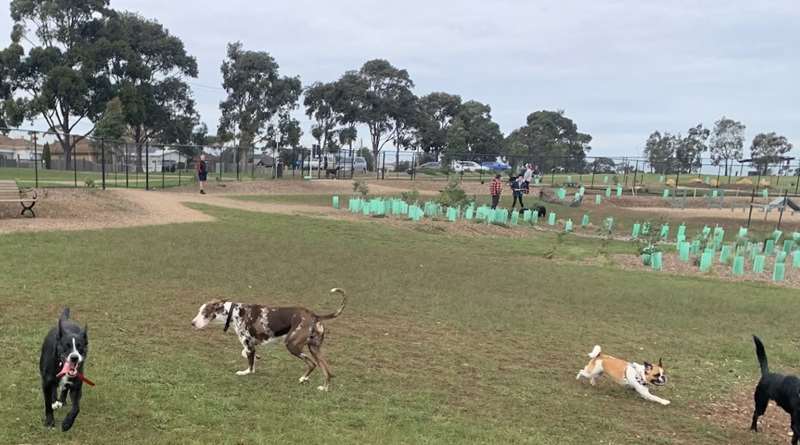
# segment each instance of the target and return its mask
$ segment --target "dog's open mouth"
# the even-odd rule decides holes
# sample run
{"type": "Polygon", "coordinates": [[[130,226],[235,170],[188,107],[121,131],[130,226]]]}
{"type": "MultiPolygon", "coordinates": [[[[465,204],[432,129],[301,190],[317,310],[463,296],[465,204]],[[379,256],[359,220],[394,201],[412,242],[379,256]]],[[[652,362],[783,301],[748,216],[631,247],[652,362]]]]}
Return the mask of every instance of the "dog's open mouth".
{"type": "Polygon", "coordinates": [[[62,368],[56,376],[59,377],[66,375],[70,377],[75,377],[78,373],[77,365],[69,361],[64,361],[62,368]]]}

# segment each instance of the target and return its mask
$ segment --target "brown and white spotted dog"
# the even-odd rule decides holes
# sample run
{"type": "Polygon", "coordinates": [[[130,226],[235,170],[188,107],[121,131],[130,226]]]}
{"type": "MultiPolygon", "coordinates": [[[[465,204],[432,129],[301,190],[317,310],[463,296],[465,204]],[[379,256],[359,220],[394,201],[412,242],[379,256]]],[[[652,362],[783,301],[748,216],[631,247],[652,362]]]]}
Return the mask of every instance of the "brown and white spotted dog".
{"type": "Polygon", "coordinates": [[[243,347],[242,354],[248,361],[248,369],[240,371],[236,375],[247,375],[255,372],[256,346],[260,344],[267,344],[283,342],[290,353],[304,361],[308,370],[299,378],[300,383],[308,382],[310,373],[319,366],[324,374],[324,384],[317,388],[327,392],[332,376],[329,365],[320,352],[324,337],[324,328],[322,321],[336,318],[341,314],[346,304],[347,296],[342,289],[334,288],[331,293],[342,294],[341,306],[333,314],[319,315],[304,307],[274,307],[252,304],[245,304],[219,300],[214,300],[202,305],[191,323],[195,329],[203,329],[213,322],[225,323],[224,332],[232,326],[243,347]],[[308,353],[304,352],[307,347],[308,353]]]}

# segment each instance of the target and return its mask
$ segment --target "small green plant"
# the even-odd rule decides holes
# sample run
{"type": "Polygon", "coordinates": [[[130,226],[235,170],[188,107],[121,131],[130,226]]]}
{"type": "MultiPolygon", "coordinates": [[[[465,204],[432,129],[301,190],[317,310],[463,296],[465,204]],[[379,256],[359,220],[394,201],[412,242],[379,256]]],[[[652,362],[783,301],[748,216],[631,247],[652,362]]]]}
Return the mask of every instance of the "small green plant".
{"type": "Polygon", "coordinates": [[[96,188],[96,185],[94,180],[90,178],[86,178],[84,182],[86,187],[89,188],[96,188]]]}
{"type": "Polygon", "coordinates": [[[451,180],[445,189],[441,190],[437,201],[441,206],[456,207],[460,207],[468,205],[472,202],[457,180],[451,180]]]}
{"type": "Polygon", "coordinates": [[[360,180],[355,180],[353,183],[353,189],[354,193],[357,193],[362,195],[362,197],[366,197],[369,193],[369,188],[366,182],[362,180],[358,179],[360,180]]]}
{"type": "Polygon", "coordinates": [[[401,199],[406,203],[410,205],[420,201],[420,194],[418,190],[412,189],[413,190],[402,192],[401,195],[401,199]]]}

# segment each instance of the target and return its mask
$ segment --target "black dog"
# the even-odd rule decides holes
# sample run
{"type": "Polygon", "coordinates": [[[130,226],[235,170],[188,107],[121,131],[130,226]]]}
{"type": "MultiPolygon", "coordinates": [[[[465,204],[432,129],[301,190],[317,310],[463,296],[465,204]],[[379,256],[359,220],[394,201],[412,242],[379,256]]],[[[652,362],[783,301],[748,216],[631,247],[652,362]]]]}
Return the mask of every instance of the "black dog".
{"type": "Polygon", "coordinates": [[[45,426],[54,427],[53,411],[64,405],[68,393],[71,400],[71,410],[62,422],[62,431],[68,431],[72,426],[80,410],[80,401],[83,382],[91,383],[83,377],[83,370],[87,356],[88,339],[86,329],[69,320],[70,314],[69,308],[65,308],[58,322],[57,327],[52,328],[46,337],[42,346],[40,362],[40,369],[45,410],[45,426]]]}
{"type": "Polygon", "coordinates": [[[760,366],[762,376],[754,392],[755,409],[750,430],[757,431],[757,419],[766,412],[769,401],[773,400],[779,406],[791,415],[791,426],[793,434],[791,444],[797,445],[800,440],[800,379],[795,376],[773,373],[769,371],[766,353],[762,342],[757,336],[753,336],[756,348],[756,352],[760,366]]]}

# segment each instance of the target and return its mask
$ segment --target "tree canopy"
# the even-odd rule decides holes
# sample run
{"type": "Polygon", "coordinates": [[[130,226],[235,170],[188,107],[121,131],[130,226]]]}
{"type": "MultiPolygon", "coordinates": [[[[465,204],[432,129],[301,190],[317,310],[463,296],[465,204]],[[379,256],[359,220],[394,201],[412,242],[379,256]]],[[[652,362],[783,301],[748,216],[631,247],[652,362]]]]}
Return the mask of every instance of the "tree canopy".
{"type": "Polygon", "coordinates": [[[743,159],[745,126],[740,122],[727,118],[723,117],[715,123],[714,128],[711,134],[710,148],[711,160],[714,165],[718,165],[723,164],[725,169],[725,176],[729,176],[729,168],[732,161],[743,159]]]}
{"type": "Polygon", "coordinates": [[[581,171],[586,168],[585,161],[586,153],[591,150],[590,144],[592,137],[588,134],[579,132],[576,124],[561,111],[552,111],[542,110],[530,114],[527,118],[527,124],[511,133],[506,142],[507,150],[512,154],[528,156],[544,172],[557,168],[562,168],[572,171],[581,171]]]}

